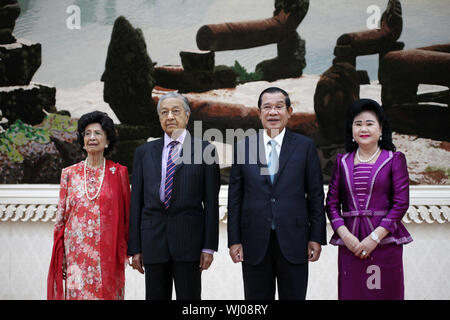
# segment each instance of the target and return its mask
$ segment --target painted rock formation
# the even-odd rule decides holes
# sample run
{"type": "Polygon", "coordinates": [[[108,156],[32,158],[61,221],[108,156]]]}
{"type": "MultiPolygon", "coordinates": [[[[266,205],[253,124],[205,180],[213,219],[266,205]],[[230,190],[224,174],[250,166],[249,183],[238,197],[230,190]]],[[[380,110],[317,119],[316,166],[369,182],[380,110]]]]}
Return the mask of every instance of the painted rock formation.
{"type": "MultiPolygon", "coordinates": [[[[379,54],[380,61],[386,53],[393,50],[400,50],[404,47],[404,43],[396,41],[401,35],[403,24],[401,4],[399,0],[389,0],[386,9],[381,18],[380,27],[376,29],[343,34],[337,39],[336,46],[334,50],[335,62],[346,62],[351,64],[356,67],[356,57],[366,55],[379,54]]],[[[369,83],[369,78],[366,71],[359,71],[360,82],[364,84],[369,83]]]]}
{"type": "Polygon", "coordinates": [[[254,71],[263,73],[262,80],[271,81],[285,78],[298,77],[302,75],[303,70],[306,65],[305,56],[305,41],[301,39],[296,30],[308,11],[309,5],[309,0],[276,0],[273,17],[261,20],[225,23],[204,25],[198,30],[196,38],[198,49],[203,50],[221,51],[228,50],[234,50],[251,48],[276,43],[277,45],[277,57],[259,63],[254,71]]]}

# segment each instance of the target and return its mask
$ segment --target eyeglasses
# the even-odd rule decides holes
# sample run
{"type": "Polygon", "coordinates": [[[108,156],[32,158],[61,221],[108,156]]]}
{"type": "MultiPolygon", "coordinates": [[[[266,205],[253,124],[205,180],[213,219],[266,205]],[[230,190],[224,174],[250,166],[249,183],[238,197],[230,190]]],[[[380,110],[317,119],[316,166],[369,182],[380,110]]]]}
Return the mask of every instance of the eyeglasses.
{"type": "Polygon", "coordinates": [[[274,106],[266,105],[261,107],[261,111],[265,113],[269,113],[272,110],[276,110],[274,111],[279,112],[282,111],[285,107],[286,109],[286,105],[276,105],[274,106]]]}
{"type": "Polygon", "coordinates": [[[95,137],[100,137],[104,135],[102,131],[98,130],[93,130],[95,131],[84,131],[82,134],[83,137],[91,137],[93,135],[95,137]]]}
{"type": "Polygon", "coordinates": [[[177,117],[181,115],[182,113],[182,109],[177,109],[167,110],[163,109],[165,110],[160,111],[160,117],[162,118],[166,118],[168,117],[170,113],[175,117],[177,117]]]}

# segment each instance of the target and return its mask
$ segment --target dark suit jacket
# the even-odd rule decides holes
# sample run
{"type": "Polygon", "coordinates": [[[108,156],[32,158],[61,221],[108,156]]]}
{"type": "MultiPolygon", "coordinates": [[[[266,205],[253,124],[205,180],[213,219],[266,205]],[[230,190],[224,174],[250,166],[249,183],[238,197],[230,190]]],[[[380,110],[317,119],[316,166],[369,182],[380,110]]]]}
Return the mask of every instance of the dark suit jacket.
{"type": "Polygon", "coordinates": [[[267,170],[262,134],[247,137],[236,144],[234,151],[234,162],[231,169],[228,200],[228,246],[242,242],[245,262],[254,265],[260,263],[266,252],[268,245],[271,231],[272,219],[274,219],[280,248],[284,256],[289,262],[298,264],[307,262],[307,241],[315,241],[321,244],[326,245],[326,221],[324,209],[324,195],[321,168],[315,146],[312,140],[304,136],[286,130],[279,157],[279,169],[272,185],[268,174],[262,176],[261,171],[267,170]]]}
{"type": "Polygon", "coordinates": [[[219,217],[218,202],[218,195],[220,187],[220,175],[218,163],[206,164],[200,153],[207,148],[213,152],[204,152],[216,156],[215,147],[207,142],[196,139],[190,139],[186,136],[180,156],[185,157],[185,151],[190,154],[191,164],[183,163],[177,164],[175,171],[172,197],[169,209],[165,210],[164,206],[160,199],[161,169],[162,154],[164,139],[149,142],[137,148],[134,157],[134,164],[132,176],[132,183],[128,255],[142,253],[144,264],[163,263],[172,259],[176,261],[199,261],[202,249],[218,250],[218,221],[219,217]],[[194,160],[200,160],[200,164],[194,164],[194,160]]]}

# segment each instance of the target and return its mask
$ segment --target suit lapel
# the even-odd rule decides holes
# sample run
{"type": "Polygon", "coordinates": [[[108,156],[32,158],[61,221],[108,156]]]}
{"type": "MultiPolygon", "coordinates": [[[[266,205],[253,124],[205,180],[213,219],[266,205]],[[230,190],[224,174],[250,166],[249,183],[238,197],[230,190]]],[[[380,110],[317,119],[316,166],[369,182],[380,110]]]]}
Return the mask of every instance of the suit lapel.
{"type": "MultiPolygon", "coordinates": [[[[257,135],[257,146],[258,146],[256,151],[257,153],[256,157],[258,166],[259,166],[259,173],[264,175],[266,182],[270,185],[272,185],[268,171],[268,159],[266,159],[266,154],[263,135],[264,130],[259,130],[259,132],[257,135]]],[[[254,150],[253,149],[251,145],[251,141],[249,138],[249,158],[251,159],[253,155],[250,153],[254,150]]]]}
{"type": "Polygon", "coordinates": [[[252,159],[253,156],[256,156],[258,166],[262,167],[266,167],[268,162],[266,158],[265,151],[264,141],[263,136],[263,131],[261,130],[257,135],[257,151],[256,149],[257,154],[255,155],[252,154],[253,150],[252,145],[251,147],[252,142],[250,138],[249,139],[248,150],[249,148],[249,159],[252,159]]]}
{"type": "MultiPolygon", "coordinates": [[[[294,135],[287,128],[283,140],[282,145],[279,156],[279,165],[277,173],[275,175],[273,185],[275,185],[278,180],[281,173],[289,159],[292,155],[294,150],[296,147],[296,140],[294,135]]],[[[270,176],[268,173],[268,160],[266,159],[266,155],[263,136],[263,132],[262,129],[258,135],[257,134],[258,140],[258,158],[258,165],[262,171],[259,172],[266,172],[265,177],[268,184],[272,185],[270,180],[270,176]]]]}
{"type": "Polygon", "coordinates": [[[279,178],[284,168],[290,157],[291,157],[296,146],[295,141],[296,140],[294,135],[287,129],[286,128],[285,136],[284,136],[280,152],[279,159],[279,166],[278,171],[275,176],[273,185],[274,184],[275,185],[279,178]]]}
{"type": "MultiPolygon", "coordinates": [[[[189,133],[187,133],[184,141],[182,147],[181,151],[180,149],[179,160],[180,160],[175,169],[175,173],[180,170],[183,166],[185,161],[183,161],[186,152],[190,153],[190,158],[185,159],[190,161],[189,163],[193,164],[195,160],[194,155],[194,138],[190,137],[189,133]]],[[[203,148],[199,149],[203,151],[203,148]]]]}
{"type": "Polygon", "coordinates": [[[162,153],[164,145],[164,138],[160,138],[162,139],[157,140],[155,144],[153,146],[153,154],[154,156],[152,157],[153,161],[153,165],[159,177],[158,184],[161,180],[162,160],[162,153]]]}

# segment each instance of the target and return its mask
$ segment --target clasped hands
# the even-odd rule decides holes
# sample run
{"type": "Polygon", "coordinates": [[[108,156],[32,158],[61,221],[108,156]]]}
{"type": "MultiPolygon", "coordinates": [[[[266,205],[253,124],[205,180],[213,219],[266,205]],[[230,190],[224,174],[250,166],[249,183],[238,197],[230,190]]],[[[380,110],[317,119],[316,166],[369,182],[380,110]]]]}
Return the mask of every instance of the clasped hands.
{"type": "Polygon", "coordinates": [[[365,238],[361,241],[355,236],[345,227],[338,228],[338,234],[341,238],[348,249],[361,259],[365,259],[369,258],[373,250],[377,247],[378,243],[371,238],[370,235],[365,238]]]}

